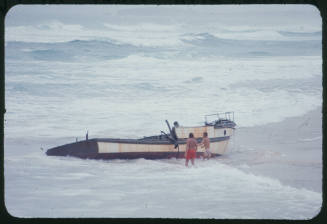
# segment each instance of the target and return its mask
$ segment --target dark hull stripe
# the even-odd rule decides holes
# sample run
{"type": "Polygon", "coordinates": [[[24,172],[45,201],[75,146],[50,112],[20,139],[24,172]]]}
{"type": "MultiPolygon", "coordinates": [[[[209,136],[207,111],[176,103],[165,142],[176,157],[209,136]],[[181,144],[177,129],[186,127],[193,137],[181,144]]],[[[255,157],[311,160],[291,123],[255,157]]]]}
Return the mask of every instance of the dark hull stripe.
{"type": "MultiPolygon", "coordinates": [[[[172,152],[129,152],[127,153],[112,153],[90,154],[88,155],[84,154],[74,155],[72,156],[77,157],[85,159],[101,159],[105,160],[118,159],[137,159],[141,158],[148,159],[160,159],[181,158],[185,158],[184,153],[185,152],[178,152],[180,153],[172,152]]],[[[197,152],[197,158],[199,158],[203,156],[203,152],[197,152]]],[[[221,156],[218,154],[212,154],[212,157],[221,156]]]]}

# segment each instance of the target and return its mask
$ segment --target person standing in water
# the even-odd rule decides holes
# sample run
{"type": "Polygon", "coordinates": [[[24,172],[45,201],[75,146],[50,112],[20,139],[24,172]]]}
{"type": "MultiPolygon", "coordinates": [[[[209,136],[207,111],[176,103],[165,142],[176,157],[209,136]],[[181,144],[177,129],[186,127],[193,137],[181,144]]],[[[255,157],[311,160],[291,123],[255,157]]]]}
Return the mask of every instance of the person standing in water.
{"type": "Polygon", "coordinates": [[[197,142],[195,138],[194,137],[193,133],[190,133],[186,143],[186,147],[185,156],[186,160],[185,162],[185,166],[188,166],[188,163],[191,158],[192,165],[194,165],[194,160],[196,157],[197,146],[197,142]]]}
{"type": "Polygon", "coordinates": [[[203,138],[201,144],[201,148],[205,147],[204,148],[203,159],[207,158],[208,160],[211,156],[210,147],[210,139],[208,137],[208,133],[206,132],[203,133],[203,138]]]}

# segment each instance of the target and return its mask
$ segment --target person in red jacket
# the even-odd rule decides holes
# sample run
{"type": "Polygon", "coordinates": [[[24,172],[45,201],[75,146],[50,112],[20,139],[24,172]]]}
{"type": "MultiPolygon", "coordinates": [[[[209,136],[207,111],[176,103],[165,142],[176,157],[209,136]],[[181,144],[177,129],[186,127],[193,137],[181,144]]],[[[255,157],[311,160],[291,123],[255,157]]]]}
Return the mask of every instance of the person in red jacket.
{"type": "Polygon", "coordinates": [[[196,139],[194,137],[193,133],[190,133],[186,143],[186,147],[185,156],[186,160],[185,162],[185,166],[188,166],[188,163],[191,158],[192,165],[194,165],[194,159],[196,158],[197,144],[198,146],[196,139]]]}

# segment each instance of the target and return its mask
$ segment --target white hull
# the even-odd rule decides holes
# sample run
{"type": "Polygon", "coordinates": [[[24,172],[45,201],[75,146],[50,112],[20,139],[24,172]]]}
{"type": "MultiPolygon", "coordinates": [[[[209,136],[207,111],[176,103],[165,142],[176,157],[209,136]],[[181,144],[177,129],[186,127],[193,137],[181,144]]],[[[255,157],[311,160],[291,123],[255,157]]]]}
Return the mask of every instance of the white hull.
{"type": "MultiPolygon", "coordinates": [[[[98,148],[98,152],[99,154],[106,153],[135,153],[158,152],[167,152],[176,153],[178,152],[178,148],[175,148],[173,144],[131,144],[127,143],[105,142],[99,142],[101,141],[97,142],[98,148]]],[[[228,142],[230,140],[226,139],[228,140],[224,140],[216,142],[211,142],[210,147],[211,153],[215,154],[220,155],[224,154],[227,148],[228,142]]],[[[186,148],[186,144],[179,144],[179,148],[179,152],[185,152],[186,148]]],[[[204,152],[204,148],[198,147],[198,152],[204,152]]]]}

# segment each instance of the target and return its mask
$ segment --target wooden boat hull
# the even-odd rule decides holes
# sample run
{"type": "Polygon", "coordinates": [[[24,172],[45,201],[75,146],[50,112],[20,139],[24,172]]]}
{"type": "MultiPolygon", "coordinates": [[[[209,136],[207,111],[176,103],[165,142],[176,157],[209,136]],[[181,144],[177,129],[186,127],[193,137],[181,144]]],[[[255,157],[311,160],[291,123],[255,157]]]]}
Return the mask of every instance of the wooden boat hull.
{"type": "MultiPolygon", "coordinates": [[[[232,136],[236,125],[234,122],[228,119],[220,119],[218,113],[217,115],[219,119],[210,123],[205,122],[205,126],[186,127],[177,125],[174,121],[174,126],[172,130],[167,120],[166,120],[170,133],[168,134],[162,132],[161,135],[146,137],[139,139],[123,139],[101,138],[92,139],[88,140],[88,133],[86,136],[86,140],[72,143],[49,149],[46,154],[50,156],[72,156],[81,158],[98,159],[134,159],[138,158],[153,159],[162,159],[175,157],[178,158],[184,158],[186,147],[186,141],[190,133],[192,133],[199,144],[202,139],[204,132],[206,132],[210,141],[210,149],[213,156],[218,156],[224,154],[226,150],[230,136],[232,136]]],[[[198,146],[197,157],[199,157],[203,154],[204,149],[199,147],[198,146]]],[[[226,112],[225,115],[231,114],[231,112],[226,112]]]]}
{"type": "MultiPolygon", "coordinates": [[[[89,139],[91,140],[77,142],[49,149],[46,154],[50,156],[72,156],[87,159],[134,159],[138,158],[153,159],[182,158],[184,158],[186,143],[186,139],[178,140],[178,148],[168,141],[147,142],[138,140],[122,139],[89,139]]],[[[223,136],[225,137],[211,138],[211,148],[212,156],[218,156],[224,154],[228,144],[229,136],[223,136]]],[[[204,150],[203,148],[199,147],[197,153],[197,157],[199,157],[203,154],[204,150]]],[[[202,139],[197,139],[199,143],[202,139]]]]}

